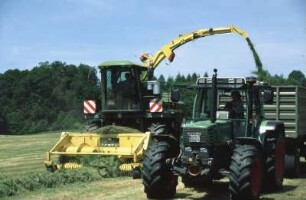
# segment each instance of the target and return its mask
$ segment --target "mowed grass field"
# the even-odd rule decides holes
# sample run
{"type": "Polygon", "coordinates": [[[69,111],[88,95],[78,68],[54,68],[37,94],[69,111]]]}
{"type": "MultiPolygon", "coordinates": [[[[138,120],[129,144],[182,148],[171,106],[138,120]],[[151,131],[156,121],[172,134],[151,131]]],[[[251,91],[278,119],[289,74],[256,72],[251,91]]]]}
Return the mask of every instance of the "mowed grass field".
{"type": "MultiPolygon", "coordinates": [[[[44,200],[67,200],[90,199],[147,199],[143,191],[142,179],[134,180],[130,177],[119,177],[117,178],[106,178],[100,181],[96,181],[88,183],[75,183],[67,185],[63,185],[53,188],[43,188],[32,191],[25,191],[15,196],[1,198],[7,200],[31,199],[44,200]]],[[[13,178],[18,178],[32,174],[43,172],[46,170],[43,163],[44,153],[50,149],[60,137],[60,133],[42,133],[44,134],[17,136],[0,136],[0,172],[13,178]]],[[[193,199],[216,200],[222,200],[227,198],[228,179],[224,179],[220,181],[217,181],[211,186],[205,189],[196,190],[192,188],[185,188],[183,184],[179,182],[175,199],[193,199]]],[[[304,172],[301,178],[295,179],[284,179],[284,187],[282,191],[275,193],[264,193],[261,197],[262,200],[306,200],[306,177],[304,172]]]]}
{"type": "Polygon", "coordinates": [[[43,160],[44,160],[44,153],[51,149],[51,148],[60,137],[60,132],[53,132],[51,133],[47,133],[31,135],[20,135],[16,136],[6,135],[0,135],[0,172],[8,176],[13,177],[19,177],[27,175],[30,173],[36,173],[46,171],[43,160]]]}
{"type": "MultiPolygon", "coordinates": [[[[30,200],[34,199],[41,200],[77,200],[81,199],[88,200],[123,200],[143,200],[147,199],[145,195],[141,181],[141,179],[134,180],[130,177],[122,177],[118,178],[107,178],[103,180],[89,183],[76,183],[55,188],[47,188],[21,194],[18,196],[4,198],[3,200],[17,200],[21,199],[26,200],[30,200]]],[[[177,187],[177,192],[174,199],[221,200],[227,200],[227,193],[228,183],[226,179],[216,182],[211,186],[205,189],[198,190],[191,188],[185,188],[181,181],[177,187]]],[[[293,180],[285,179],[284,188],[282,191],[275,193],[263,193],[260,200],[306,200],[306,182],[305,177],[293,180]]]]}

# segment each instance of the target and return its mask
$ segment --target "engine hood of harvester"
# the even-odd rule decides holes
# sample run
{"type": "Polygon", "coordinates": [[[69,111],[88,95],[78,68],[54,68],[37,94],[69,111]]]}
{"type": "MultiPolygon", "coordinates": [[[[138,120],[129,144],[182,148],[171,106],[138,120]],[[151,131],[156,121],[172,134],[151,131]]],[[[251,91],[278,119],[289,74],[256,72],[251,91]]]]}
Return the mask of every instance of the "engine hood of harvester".
{"type": "Polygon", "coordinates": [[[202,121],[193,121],[185,122],[182,126],[182,140],[180,141],[183,141],[185,147],[188,146],[212,146],[226,143],[231,140],[232,140],[232,127],[231,123],[227,120],[218,120],[213,123],[209,120],[204,120],[202,121]]]}

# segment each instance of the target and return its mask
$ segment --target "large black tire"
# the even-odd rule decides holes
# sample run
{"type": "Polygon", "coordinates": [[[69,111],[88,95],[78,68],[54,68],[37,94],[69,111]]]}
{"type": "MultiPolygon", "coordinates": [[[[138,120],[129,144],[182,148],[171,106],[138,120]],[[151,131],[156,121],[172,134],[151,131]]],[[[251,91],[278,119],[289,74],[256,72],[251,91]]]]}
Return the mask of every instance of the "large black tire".
{"type": "Polygon", "coordinates": [[[273,147],[272,152],[271,150],[271,155],[267,155],[267,157],[265,167],[265,175],[264,180],[265,178],[265,184],[264,189],[268,191],[274,191],[281,190],[283,186],[283,181],[285,170],[285,143],[281,141],[278,141],[273,147]]]}
{"type": "Polygon", "coordinates": [[[161,141],[153,140],[146,152],[144,156],[143,163],[143,167],[142,174],[145,193],[147,194],[147,198],[162,199],[173,198],[176,192],[177,181],[177,177],[172,172],[170,166],[166,162],[167,158],[169,158],[168,153],[171,147],[167,141],[161,141]]]}
{"type": "Polygon", "coordinates": [[[300,176],[300,156],[299,149],[297,148],[295,148],[294,151],[288,154],[286,154],[285,159],[285,173],[286,177],[291,178],[295,178],[300,176]]]}
{"type": "Polygon", "coordinates": [[[231,200],[254,199],[258,199],[260,195],[262,178],[262,161],[261,156],[255,146],[249,145],[243,145],[241,146],[237,146],[234,151],[231,160],[230,169],[230,173],[229,180],[230,178],[229,187],[229,199],[231,200]]]}
{"type": "Polygon", "coordinates": [[[148,128],[149,130],[149,131],[155,135],[159,135],[165,133],[166,129],[166,125],[164,124],[153,124],[148,128]]]}

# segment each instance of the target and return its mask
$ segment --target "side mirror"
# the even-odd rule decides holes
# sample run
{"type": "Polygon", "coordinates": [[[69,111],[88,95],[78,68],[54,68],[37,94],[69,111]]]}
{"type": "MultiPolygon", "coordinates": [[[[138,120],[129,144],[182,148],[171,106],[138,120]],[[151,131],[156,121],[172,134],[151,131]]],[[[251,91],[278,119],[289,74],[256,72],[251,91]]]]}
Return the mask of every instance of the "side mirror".
{"type": "Polygon", "coordinates": [[[171,90],[171,100],[172,102],[176,102],[180,101],[181,97],[180,93],[178,89],[173,89],[175,90],[171,90]]]}
{"type": "Polygon", "coordinates": [[[157,81],[147,81],[147,90],[152,92],[153,95],[159,95],[161,94],[160,83],[157,81]]]}
{"type": "Polygon", "coordinates": [[[273,90],[264,90],[263,97],[264,104],[273,104],[274,93],[273,90]]]}

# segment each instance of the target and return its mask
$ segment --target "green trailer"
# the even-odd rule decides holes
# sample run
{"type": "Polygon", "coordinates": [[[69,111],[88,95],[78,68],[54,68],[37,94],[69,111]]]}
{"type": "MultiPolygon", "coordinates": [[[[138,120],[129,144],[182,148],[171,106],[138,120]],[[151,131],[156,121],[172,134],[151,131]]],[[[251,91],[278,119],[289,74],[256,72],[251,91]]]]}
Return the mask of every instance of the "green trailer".
{"type": "Polygon", "coordinates": [[[300,169],[300,157],[306,158],[306,87],[298,86],[273,86],[274,90],[274,100],[273,104],[269,105],[264,105],[264,111],[266,119],[283,121],[285,125],[286,143],[286,172],[288,176],[294,177],[298,176],[300,169]]]}

